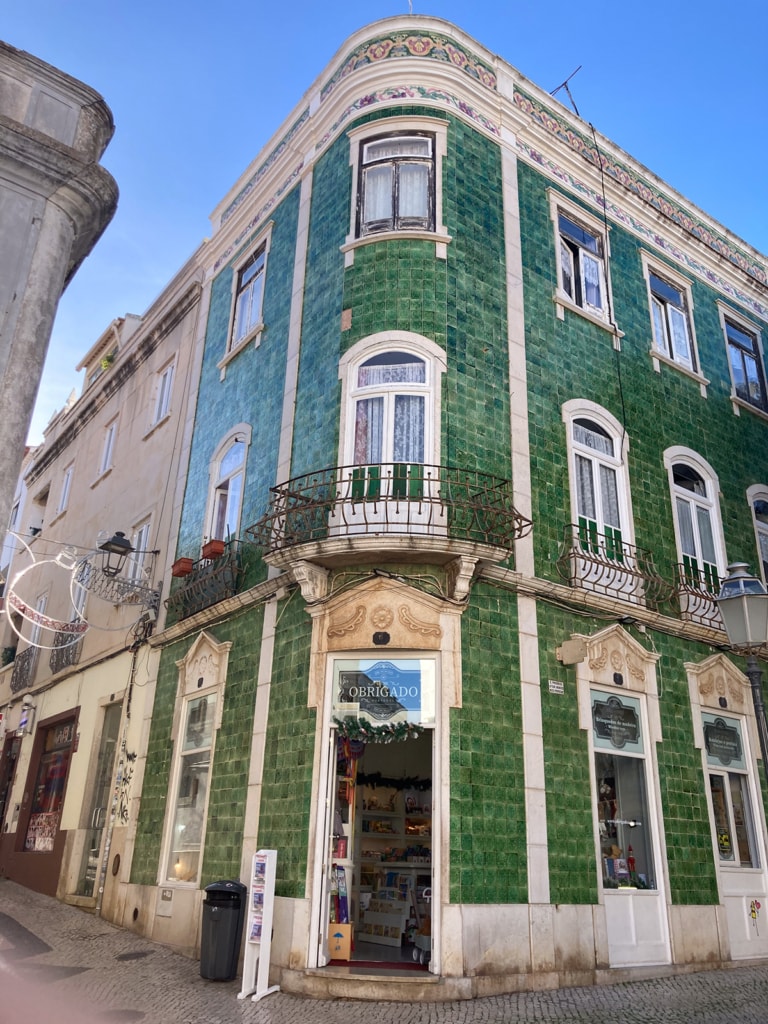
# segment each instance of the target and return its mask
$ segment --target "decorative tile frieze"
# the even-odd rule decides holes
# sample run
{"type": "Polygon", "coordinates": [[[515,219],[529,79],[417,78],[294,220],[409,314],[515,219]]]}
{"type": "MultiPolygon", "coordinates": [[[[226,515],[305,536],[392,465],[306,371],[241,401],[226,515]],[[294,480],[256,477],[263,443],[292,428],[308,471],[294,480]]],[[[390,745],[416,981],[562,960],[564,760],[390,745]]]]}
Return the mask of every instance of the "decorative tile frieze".
{"type": "MultiPolygon", "coordinates": [[[[601,167],[604,173],[614,179],[685,231],[736,266],[762,285],[768,283],[768,271],[744,252],[656,188],[650,185],[634,171],[599,151],[594,141],[576,131],[552,112],[522,92],[515,90],[514,105],[535,123],[595,167],[601,167]]],[[[543,166],[545,160],[542,153],[526,147],[527,155],[543,166]]],[[[656,247],[665,248],[655,234],[648,238],[656,247]]],[[[593,193],[592,203],[601,207],[604,201],[593,193]]],[[[618,213],[615,207],[611,207],[612,217],[618,213]]],[[[639,225],[632,223],[632,229],[638,231],[639,225]]],[[[629,218],[625,215],[622,219],[625,224],[629,218]]],[[[713,275],[705,274],[711,281],[713,275]]]]}
{"type": "Polygon", "coordinates": [[[454,41],[437,34],[415,33],[399,31],[364,42],[349,54],[341,65],[321,89],[321,100],[325,101],[339,83],[356,70],[387,60],[402,58],[421,58],[453,65],[490,90],[495,92],[497,88],[496,75],[490,67],[469,51],[454,41]]]}

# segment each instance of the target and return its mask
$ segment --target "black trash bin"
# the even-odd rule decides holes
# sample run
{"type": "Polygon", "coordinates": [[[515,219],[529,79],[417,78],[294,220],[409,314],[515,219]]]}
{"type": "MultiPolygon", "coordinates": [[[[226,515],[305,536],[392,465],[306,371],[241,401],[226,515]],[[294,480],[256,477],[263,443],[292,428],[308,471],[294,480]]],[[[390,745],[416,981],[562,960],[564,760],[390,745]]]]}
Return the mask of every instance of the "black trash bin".
{"type": "Polygon", "coordinates": [[[202,908],[202,920],[200,974],[203,979],[228,981],[236,978],[245,913],[247,887],[238,881],[218,881],[205,887],[206,896],[202,908]]]}

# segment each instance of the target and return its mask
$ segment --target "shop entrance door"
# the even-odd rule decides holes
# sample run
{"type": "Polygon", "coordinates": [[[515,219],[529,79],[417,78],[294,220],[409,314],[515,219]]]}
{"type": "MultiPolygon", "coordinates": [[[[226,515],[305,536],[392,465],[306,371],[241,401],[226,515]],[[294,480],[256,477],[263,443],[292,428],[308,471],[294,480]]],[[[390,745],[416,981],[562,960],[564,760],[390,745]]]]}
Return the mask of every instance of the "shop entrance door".
{"type": "Polygon", "coordinates": [[[430,729],[415,737],[378,744],[339,737],[334,792],[329,923],[329,949],[331,962],[347,961],[410,969],[425,968],[431,960],[433,872],[433,734],[430,729]]]}
{"type": "Polygon", "coordinates": [[[87,897],[94,897],[105,827],[110,810],[109,806],[122,711],[122,705],[117,703],[108,706],[105,711],[93,789],[88,815],[88,823],[76,890],[76,895],[87,897]]]}

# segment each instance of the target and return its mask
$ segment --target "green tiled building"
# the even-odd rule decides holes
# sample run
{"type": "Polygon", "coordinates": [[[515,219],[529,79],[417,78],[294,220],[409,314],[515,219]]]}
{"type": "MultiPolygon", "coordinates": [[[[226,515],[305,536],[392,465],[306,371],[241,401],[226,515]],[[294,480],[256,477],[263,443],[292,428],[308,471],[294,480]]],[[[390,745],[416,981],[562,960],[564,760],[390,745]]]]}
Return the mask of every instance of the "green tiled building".
{"type": "Polygon", "coordinates": [[[410,999],[453,999],[523,988],[624,979],[637,969],[704,966],[768,954],[765,808],[758,731],[744,662],[730,655],[715,599],[729,563],[743,560],[764,577],[768,563],[768,409],[762,341],[768,319],[766,261],[459,28],[433,18],[398,17],[369,26],[350,39],[215,212],[212,239],[202,248],[205,280],[196,405],[189,413],[189,462],[166,623],[152,641],[162,654],[124,920],[194,954],[204,887],[221,877],[249,881],[255,851],[277,850],[272,976],[286,991],[410,999]],[[353,952],[336,948],[352,932],[353,952]]]}

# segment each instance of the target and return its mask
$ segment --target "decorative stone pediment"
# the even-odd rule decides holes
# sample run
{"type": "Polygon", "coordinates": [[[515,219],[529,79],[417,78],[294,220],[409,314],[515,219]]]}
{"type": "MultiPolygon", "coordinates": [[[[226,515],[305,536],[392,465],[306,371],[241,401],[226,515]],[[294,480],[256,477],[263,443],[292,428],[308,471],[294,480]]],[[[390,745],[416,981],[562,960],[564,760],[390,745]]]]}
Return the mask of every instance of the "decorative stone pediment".
{"type": "Polygon", "coordinates": [[[591,636],[573,634],[573,639],[582,640],[586,648],[585,666],[590,683],[622,687],[626,690],[632,690],[647,693],[656,693],[655,664],[659,656],[648,650],[625,630],[621,625],[616,624],[591,636]]]}
{"type": "Polygon", "coordinates": [[[197,637],[184,658],[176,662],[179,673],[181,694],[185,696],[223,684],[226,677],[228,654],[231,647],[231,642],[218,643],[209,633],[203,631],[197,637]]]}
{"type": "Polygon", "coordinates": [[[696,695],[701,706],[719,711],[726,707],[743,712],[749,705],[747,700],[749,687],[749,681],[724,654],[716,654],[699,663],[686,663],[685,667],[689,677],[695,688],[696,695]]]}
{"type": "Polygon", "coordinates": [[[369,581],[329,601],[325,609],[325,642],[327,651],[377,648],[384,652],[388,649],[415,649],[440,650],[443,638],[443,629],[440,618],[445,609],[444,603],[420,592],[397,580],[385,577],[369,581]]]}

